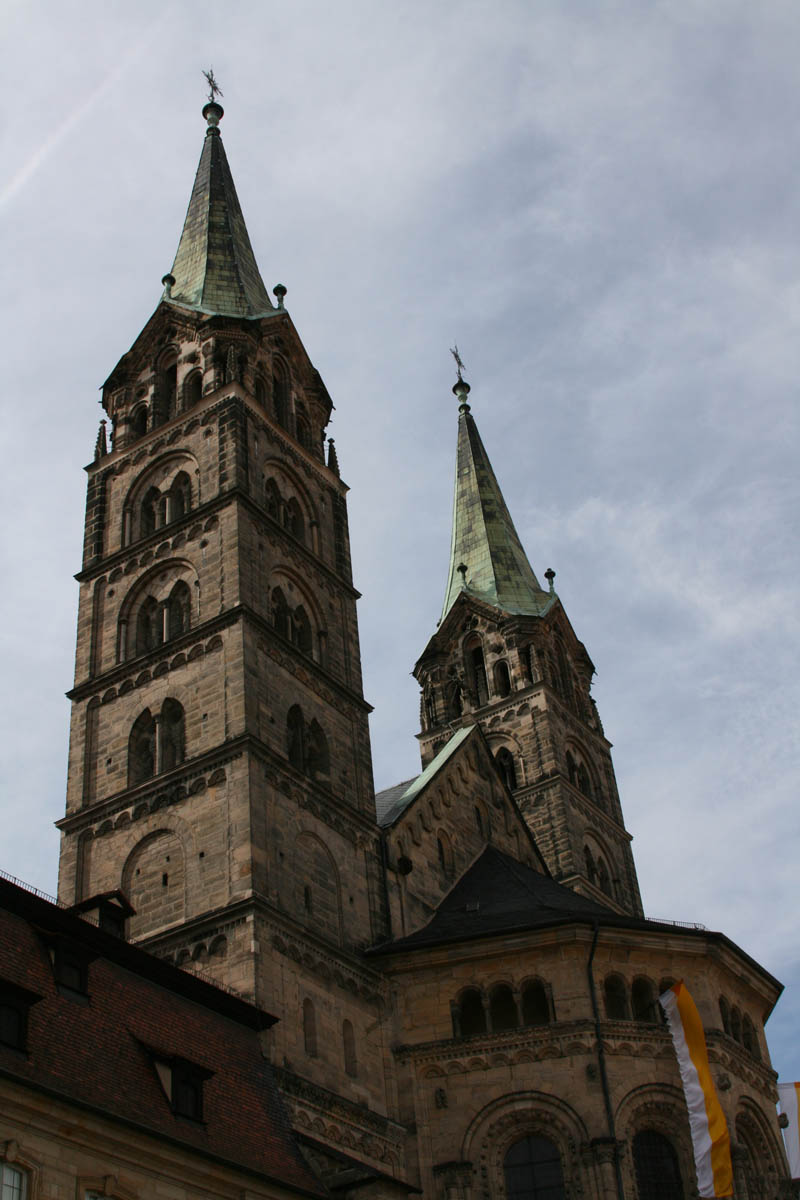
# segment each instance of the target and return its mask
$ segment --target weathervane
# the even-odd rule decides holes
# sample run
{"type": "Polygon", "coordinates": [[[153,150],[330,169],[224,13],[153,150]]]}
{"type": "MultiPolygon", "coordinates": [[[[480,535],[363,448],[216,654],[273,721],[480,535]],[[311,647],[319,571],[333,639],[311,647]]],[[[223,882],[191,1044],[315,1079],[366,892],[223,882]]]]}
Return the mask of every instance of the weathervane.
{"type": "Polygon", "coordinates": [[[456,343],[450,351],[454,358],[457,368],[458,380],[462,382],[463,378],[462,373],[466,368],[460,356],[457,345],[456,343]]]}
{"type": "Polygon", "coordinates": [[[217,95],[224,96],[215,79],[213,71],[213,66],[207,71],[202,71],[209,85],[209,94],[208,101],[214,103],[217,95]]]}

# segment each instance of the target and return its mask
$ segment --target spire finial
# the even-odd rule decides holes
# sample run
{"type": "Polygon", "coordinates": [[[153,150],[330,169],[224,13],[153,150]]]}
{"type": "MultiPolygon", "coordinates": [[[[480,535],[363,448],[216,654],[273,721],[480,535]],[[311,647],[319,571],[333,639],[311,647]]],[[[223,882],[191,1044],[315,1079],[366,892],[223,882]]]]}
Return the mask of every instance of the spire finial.
{"type": "Polygon", "coordinates": [[[224,113],[224,109],[216,100],[217,95],[224,95],[216,82],[212,67],[207,71],[202,72],[208,82],[209,88],[208,101],[201,112],[209,127],[207,133],[215,132],[224,113]]]}
{"type": "Polygon", "coordinates": [[[213,71],[213,65],[207,70],[202,72],[208,83],[209,87],[208,101],[214,102],[217,95],[222,96],[224,95],[217,83],[213,71]]]}
{"type": "Polygon", "coordinates": [[[544,578],[548,581],[550,594],[554,593],[554,580],[556,576],[556,572],[552,568],[548,568],[544,573],[544,578]]]}
{"type": "Polygon", "coordinates": [[[456,363],[458,379],[459,382],[463,381],[462,372],[466,369],[458,350],[457,344],[454,344],[454,346],[450,351],[453,356],[456,363]]]}
{"type": "Polygon", "coordinates": [[[470,391],[470,386],[463,378],[463,372],[466,368],[460,356],[456,343],[450,351],[454,358],[457,368],[457,381],[452,389],[453,393],[457,396],[460,402],[459,409],[460,412],[469,412],[470,409],[466,399],[470,391]]]}

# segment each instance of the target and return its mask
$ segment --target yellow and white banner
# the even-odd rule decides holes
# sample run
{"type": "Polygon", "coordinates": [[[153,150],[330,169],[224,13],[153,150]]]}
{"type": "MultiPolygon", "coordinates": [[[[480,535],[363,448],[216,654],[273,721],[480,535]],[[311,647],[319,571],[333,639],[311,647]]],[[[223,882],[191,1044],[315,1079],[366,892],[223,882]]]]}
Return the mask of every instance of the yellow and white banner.
{"type": "Polygon", "coordinates": [[[784,1130],[784,1137],[791,1175],[792,1179],[800,1179],[800,1083],[778,1083],[778,1090],[781,1109],[788,1119],[788,1126],[784,1130]]]}
{"type": "Polygon", "coordinates": [[[659,997],[660,1003],[665,1012],[676,1053],[689,1115],[699,1196],[703,1198],[727,1197],[733,1195],[733,1185],[729,1130],[711,1076],[703,1027],[698,1011],[683,981],[679,981],[659,997]]]}

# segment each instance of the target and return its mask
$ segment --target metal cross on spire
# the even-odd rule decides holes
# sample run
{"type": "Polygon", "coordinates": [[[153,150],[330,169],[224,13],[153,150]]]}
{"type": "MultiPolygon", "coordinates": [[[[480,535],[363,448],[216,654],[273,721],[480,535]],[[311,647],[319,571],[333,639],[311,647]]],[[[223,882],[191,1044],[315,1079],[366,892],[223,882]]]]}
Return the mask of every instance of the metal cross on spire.
{"type": "Polygon", "coordinates": [[[462,373],[466,368],[460,356],[457,345],[455,343],[454,346],[450,351],[454,358],[457,368],[458,380],[462,381],[463,378],[462,373]]]}
{"type": "Polygon", "coordinates": [[[208,83],[210,91],[209,89],[208,101],[214,103],[217,95],[223,96],[223,94],[215,79],[212,66],[208,71],[203,70],[202,72],[208,83]]]}

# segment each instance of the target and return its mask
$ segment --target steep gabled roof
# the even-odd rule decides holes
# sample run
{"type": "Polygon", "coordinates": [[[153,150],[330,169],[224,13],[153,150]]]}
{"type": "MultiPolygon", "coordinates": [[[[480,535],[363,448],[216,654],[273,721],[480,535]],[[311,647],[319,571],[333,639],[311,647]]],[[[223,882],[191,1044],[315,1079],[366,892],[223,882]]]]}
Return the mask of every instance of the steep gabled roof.
{"type": "Polygon", "coordinates": [[[223,111],[219,104],[211,102],[203,110],[208,126],[180,241],[171,273],[174,281],[166,286],[165,297],[170,302],[206,313],[225,316],[250,318],[266,316],[276,311],[261,278],[251,245],[218,127],[223,111]]]}
{"type": "Polygon", "coordinates": [[[466,399],[470,389],[462,379],[452,389],[460,399],[456,473],[449,575],[442,615],[442,621],[462,591],[508,613],[538,616],[547,608],[551,596],[540,585],[527,559],[466,399]]]}

